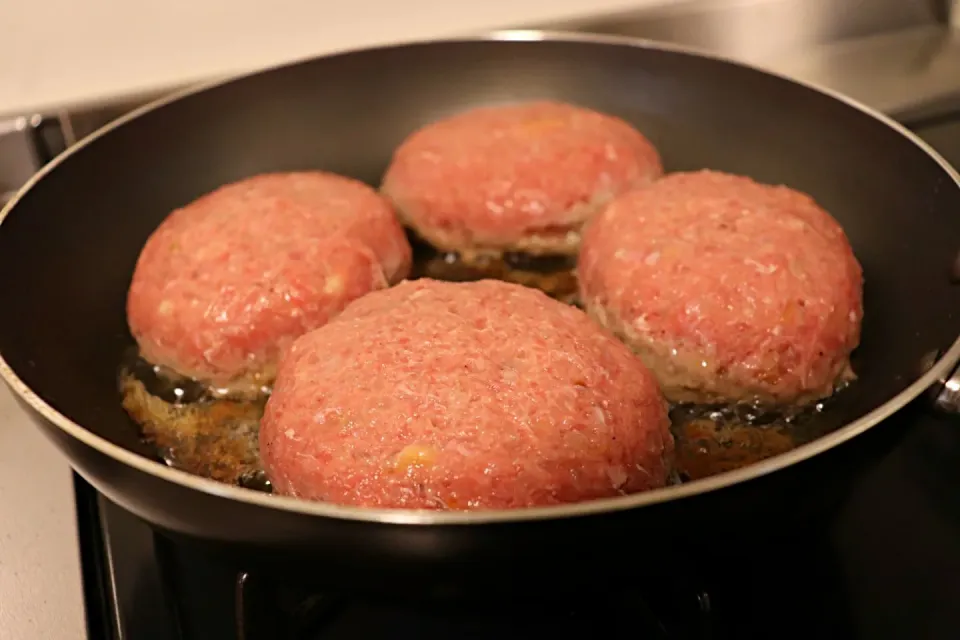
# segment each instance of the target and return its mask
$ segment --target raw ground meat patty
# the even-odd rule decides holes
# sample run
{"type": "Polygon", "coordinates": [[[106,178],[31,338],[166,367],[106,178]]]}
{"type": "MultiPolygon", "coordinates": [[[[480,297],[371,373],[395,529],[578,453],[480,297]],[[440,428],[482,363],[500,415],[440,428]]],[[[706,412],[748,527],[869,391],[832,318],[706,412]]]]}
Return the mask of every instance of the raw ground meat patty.
{"type": "Polygon", "coordinates": [[[762,185],[744,177],[709,171],[671,174],[648,188],[624,196],[614,202],[586,228],[578,268],[580,295],[591,316],[623,338],[656,374],[667,397],[673,401],[720,402],[804,403],[830,395],[837,382],[851,378],[849,355],[858,344],[862,317],[862,271],[839,224],[808,196],[786,187],[762,185]]]}
{"type": "Polygon", "coordinates": [[[327,322],[351,300],[404,278],[410,269],[411,249],[390,205],[371,188],[355,180],[323,172],[258,175],[223,187],[171,213],[148,239],[138,259],[127,301],[128,323],[145,359],[195,378],[222,385],[250,379],[264,384],[272,379],[279,354],[300,335],[327,322]]]}
{"type": "Polygon", "coordinates": [[[437,509],[498,509],[565,503],[646,490],[666,484],[673,447],[665,404],[652,375],[628,349],[580,311],[532,289],[493,280],[452,284],[425,279],[405,282],[352,303],[335,321],[298,339],[283,361],[260,428],[261,459],[277,493],[354,506],[437,509]]]}
{"type": "Polygon", "coordinates": [[[575,254],[579,245],[579,230],[583,223],[610,199],[632,188],[646,184],[662,175],[661,161],[653,145],[632,126],[617,118],[574,106],[546,101],[505,106],[476,108],[425,126],[408,137],[398,148],[382,182],[382,192],[392,200],[404,222],[438,249],[464,254],[500,255],[504,251],[522,251],[533,254],[575,254]]]}

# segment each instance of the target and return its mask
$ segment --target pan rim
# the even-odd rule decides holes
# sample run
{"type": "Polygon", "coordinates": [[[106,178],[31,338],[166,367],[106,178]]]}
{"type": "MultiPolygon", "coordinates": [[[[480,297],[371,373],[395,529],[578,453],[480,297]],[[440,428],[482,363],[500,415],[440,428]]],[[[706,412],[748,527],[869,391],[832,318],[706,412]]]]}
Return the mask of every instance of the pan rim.
{"type": "MultiPolygon", "coordinates": [[[[678,500],[712,492],[762,477],[813,457],[856,437],[897,412],[935,383],[946,378],[960,360],[960,340],[960,335],[930,369],[888,401],[831,433],[787,452],[741,468],[690,482],[635,494],[562,505],[501,510],[452,512],[404,509],[351,507],[268,494],[193,475],[139,455],[101,437],[54,409],[20,379],[0,352],[0,376],[11,390],[45,420],[92,449],[129,467],[171,483],[212,496],[234,500],[252,506],[311,516],[394,525],[455,525],[504,524],[607,514],[678,500]]],[[[129,112],[80,140],[33,175],[0,211],[0,226],[15,208],[18,202],[47,175],[84,147],[118,127],[160,107],[197,93],[265,72],[294,66],[309,60],[360,52],[431,44],[504,41],[592,43],[655,50],[705,58],[751,70],[799,85],[837,100],[896,131],[929,155],[960,189],[960,173],[926,142],[891,118],[845,95],[828,88],[697,48],[632,37],[546,30],[497,30],[471,35],[398,41],[377,46],[351,48],[319,56],[310,56],[198,84],[153,101],[129,112]]]]}

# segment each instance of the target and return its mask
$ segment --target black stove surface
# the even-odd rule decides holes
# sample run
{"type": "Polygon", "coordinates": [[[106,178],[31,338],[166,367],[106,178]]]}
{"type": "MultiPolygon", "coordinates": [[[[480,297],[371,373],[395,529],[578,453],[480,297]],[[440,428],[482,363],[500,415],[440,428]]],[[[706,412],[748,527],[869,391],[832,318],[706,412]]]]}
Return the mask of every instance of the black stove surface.
{"type": "MultiPolygon", "coordinates": [[[[348,638],[475,638],[594,637],[662,639],[825,638],[932,640],[960,638],[960,423],[911,406],[897,446],[862,476],[840,509],[766,544],[758,542],[751,555],[738,560],[737,570],[678,576],[669,584],[657,583],[635,593],[624,593],[592,605],[561,600],[474,609],[371,601],[271,584],[170,541],[102,497],[78,477],[76,483],[89,637],[99,639],[170,640],[334,640],[348,638]]],[[[960,123],[931,123],[919,132],[960,167],[960,123]]]]}

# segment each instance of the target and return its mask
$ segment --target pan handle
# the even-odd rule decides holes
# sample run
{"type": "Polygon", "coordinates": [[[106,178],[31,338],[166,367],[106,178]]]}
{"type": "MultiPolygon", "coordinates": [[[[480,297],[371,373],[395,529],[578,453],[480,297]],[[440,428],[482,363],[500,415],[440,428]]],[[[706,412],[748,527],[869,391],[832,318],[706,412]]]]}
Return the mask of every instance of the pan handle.
{"type": "MultiPolygon", "coordinates": [[[[941,413],[951,415],[960,416],[960,366],[956,366],[951,373],[944,378],[939,380],[927,391],[935,409],[941,413]]],[[[923,371],[928,370],[942,354],[938,351],[933,351],[923,358],[921,365],[923,371]]]]}
{"type": "Polygon", "coordinates": [[[956,415],[960,415],[960,367],[958,367],[943,381],[938,384],[939,388],[934,390],[936,394],[934,401],[935,407],[940,411],[949,414],[956,415]]]}

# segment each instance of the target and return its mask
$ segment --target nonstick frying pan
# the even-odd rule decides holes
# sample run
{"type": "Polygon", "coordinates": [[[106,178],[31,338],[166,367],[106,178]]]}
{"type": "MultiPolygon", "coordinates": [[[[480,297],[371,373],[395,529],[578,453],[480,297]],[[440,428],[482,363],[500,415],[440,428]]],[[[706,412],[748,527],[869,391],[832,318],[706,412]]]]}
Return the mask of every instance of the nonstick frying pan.
{"type": "MultiPolygon", "coordinates": [[[[138,110],[82,141],[43,169],[4,210],[0,227],[0,373],[38,425],[94,488],[167,534],[206,546],[259,570],[297,572],[340,585],[435,592],[487,589],[596,588],[724,549],[747,552],[753,536],[774,535],[828,501],[841,499],[846,486],[908,429],[906,416],[927,389],[943,390],[960,356],[960,290],[949,274],[960,247],[960,178],[924,143],[886,118],[833,93],[732,62],[670,46],[609,37],[515,32],[361,50],[292,64],[196,89],[138,110]],[[261,172],[321,168],[377,184],[396,144],[420,125],[471,106],[539,98],[570,101],[622,117],[638,126],[661,150],[668,171],[709,167],[791,186],[811,194],[842,223],[866,272],[864,337],[853,362],[860,378],[819,417],[822,436],[787,453],[714,477],[637,495],[559,507],[473,513],[359,509],[281,498],[189,475],[160,464],[120,405],[116,382],[118,362],[131,343],[124,316],[125,295],[138,253],[149,234],[171,210],[222,184],[261,172]]],[[[949,388],[940,403],[950,405],[949,388]]]]}

